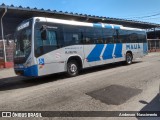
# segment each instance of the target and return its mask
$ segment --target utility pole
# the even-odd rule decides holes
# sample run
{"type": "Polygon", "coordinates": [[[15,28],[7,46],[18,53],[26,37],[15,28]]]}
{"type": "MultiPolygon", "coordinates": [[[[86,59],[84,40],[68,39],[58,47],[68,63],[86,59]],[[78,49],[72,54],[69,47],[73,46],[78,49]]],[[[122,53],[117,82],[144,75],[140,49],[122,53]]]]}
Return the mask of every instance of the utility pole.
{"type": "Polygon", "coordinates": [[[1,30],[2,34],[1,32],[2,36],[3,46],[4,60],[4,67],[6,67],[6,53],[5,42],[4,38],[3,25],[3,18],[4,16],[7,12],[7,8],[5,8],[5,10],[1,18],[1,30]]]}

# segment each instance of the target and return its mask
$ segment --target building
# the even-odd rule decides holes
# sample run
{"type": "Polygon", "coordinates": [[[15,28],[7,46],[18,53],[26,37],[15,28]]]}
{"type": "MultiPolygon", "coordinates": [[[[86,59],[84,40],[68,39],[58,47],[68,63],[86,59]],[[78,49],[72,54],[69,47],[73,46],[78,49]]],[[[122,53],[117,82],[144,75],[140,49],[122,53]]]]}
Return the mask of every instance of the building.
{"type": "Polygon", "coordinates": [[[155,30],[157,31],[152,31],[148,32],[147,38],[148,36],[148,46],[149,52],[159,52],[160,50],[160,30],[155,30]]]}

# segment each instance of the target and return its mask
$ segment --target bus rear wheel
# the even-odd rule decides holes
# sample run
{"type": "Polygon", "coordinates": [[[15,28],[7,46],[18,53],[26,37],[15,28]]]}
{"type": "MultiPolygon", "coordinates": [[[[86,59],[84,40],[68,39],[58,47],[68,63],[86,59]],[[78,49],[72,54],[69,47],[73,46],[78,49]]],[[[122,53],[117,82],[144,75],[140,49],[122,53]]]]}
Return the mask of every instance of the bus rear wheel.
{"type": "Polygon", "coordinates": [[[128,65],[132,64],[133,57],[131,53],[127,53],[126,56],[126,64],[128,65]]]}
{"type": "Polygon", "coordinates": [[[67,64],[67,75],[70,77],[74,77],[78,75],[79,71],[79,69],[77,61],[73,60],[70,60],[67,64]]]}

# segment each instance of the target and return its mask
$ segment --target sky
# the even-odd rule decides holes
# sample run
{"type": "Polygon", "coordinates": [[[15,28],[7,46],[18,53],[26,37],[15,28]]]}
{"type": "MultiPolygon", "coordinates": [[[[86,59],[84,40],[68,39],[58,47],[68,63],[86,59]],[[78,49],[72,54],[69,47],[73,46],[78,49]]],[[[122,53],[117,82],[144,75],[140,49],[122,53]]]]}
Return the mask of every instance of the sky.
{"type": "Polygon", "coordinates": [[[140,21],[155,23],[156,23],[160,24],[160,0],[0,0],[0,4],[5,3],[3,4],[9,5],[13,4],[15,6],[19,6],[26,7],[35,8],[35,7],[40,9],[42,8],[48,10],[46,9],[61,11],[66,12],[71,12],[75,13],[93,15],[106,17],[121,18],[140,21]]]}

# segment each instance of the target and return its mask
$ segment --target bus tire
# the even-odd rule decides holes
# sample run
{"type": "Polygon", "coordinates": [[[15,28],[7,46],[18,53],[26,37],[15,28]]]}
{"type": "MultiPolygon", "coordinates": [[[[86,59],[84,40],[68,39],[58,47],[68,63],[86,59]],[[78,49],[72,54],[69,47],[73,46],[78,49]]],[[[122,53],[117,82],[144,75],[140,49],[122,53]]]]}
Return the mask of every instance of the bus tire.
{"type": "Polygon", "coordinates": [[[70,77],[74,77],[78,75],[79,71],[79,69],[78,64],[76,60],[70,60],[67,64],[67,75],[70,77]]]}
{"type": "Polygon", "coordinates": [[[132,64],[133,57],[131,53],[127,53],[126,56],[126,64],[128,65],[132,64]]]}

